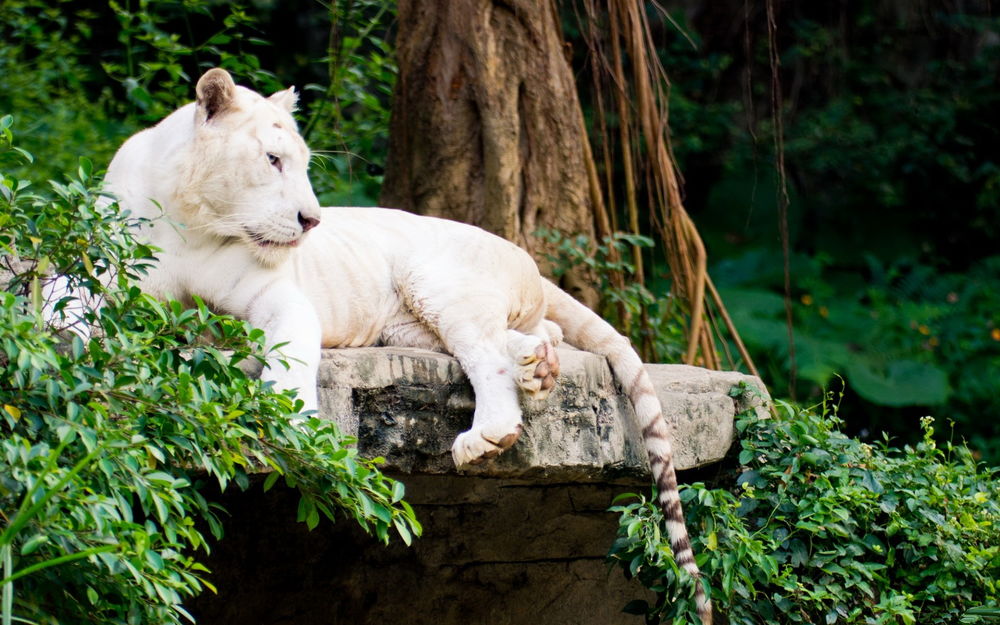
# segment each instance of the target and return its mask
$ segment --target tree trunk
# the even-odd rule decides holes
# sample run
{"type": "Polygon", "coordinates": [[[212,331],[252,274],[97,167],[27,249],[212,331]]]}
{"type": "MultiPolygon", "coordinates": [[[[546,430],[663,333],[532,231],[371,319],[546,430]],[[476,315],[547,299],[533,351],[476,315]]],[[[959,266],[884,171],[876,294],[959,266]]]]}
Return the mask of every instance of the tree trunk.
{"type": "MultiPolygon", "coordinates": [[[[399,74],[393,99],[389,152],[381,201],[383,205],[475,224],[520,245],[534,255],[546,273],[551,273],[544,242],[533,235],[540,227],[595,238],[595,219],[585,157],[583,120],[572,71],[567,60],[557,12],[552,0],[399,0],[397,52],[399,74]]],[[[564,277],[562,286],[592,306],[597,302],[592,278],[579,270],[564,277]]]]}

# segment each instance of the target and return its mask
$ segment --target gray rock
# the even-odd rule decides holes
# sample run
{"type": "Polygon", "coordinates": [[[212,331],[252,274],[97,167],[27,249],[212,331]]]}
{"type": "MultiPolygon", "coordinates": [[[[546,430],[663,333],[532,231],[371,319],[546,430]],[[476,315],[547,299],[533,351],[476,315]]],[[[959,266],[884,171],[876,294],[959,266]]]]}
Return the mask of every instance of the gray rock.
{"type": "MultiPolygon", "coordinates": [[[[447,474],[456,472],[449,453],[453,438],[470,425],[475,404],[473,392],[455,359],[445,354],[410,348],[356,348],[325,351],[318,375],[321,417],[335,419],[345,432],[357,437],[362,455],[386,457],[386,469],[409,473],[447,474]]],[[[604,359],[588,352],[560,348],[561,373],[557,387],[546,401],[523,400],[525,431],[516,445],[496,460],[464,471],[469,475],[551,481],[599,481],[646,474],[648,467],[630,403],[621,392],[604,359]]],[[[733,417],[738,412],[758,405],[767,392],[759,379],[734,372],[718,372],[682,365],[647,365],[673,435],[675,463],[680,471],[719,461],[725,456],[733,440],[733,417]],[[730,391],[742,382],[756,390],[732,397],[730,391]]]]}

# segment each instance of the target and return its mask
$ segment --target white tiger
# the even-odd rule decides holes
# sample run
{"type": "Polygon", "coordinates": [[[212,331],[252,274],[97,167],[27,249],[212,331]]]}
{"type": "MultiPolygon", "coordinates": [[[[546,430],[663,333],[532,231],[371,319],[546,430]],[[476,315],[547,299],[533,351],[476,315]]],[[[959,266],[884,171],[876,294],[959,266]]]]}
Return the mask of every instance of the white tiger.
{"type": "MultiPolygon", "coordinates": [[[[307,176],[310,154],[291,115],[297,99],[294,88],[265,97],[237,85],[225,70],[211,69],[201,77],[196,86],[197,101],[182,107],[155,126],[135,134],[121,147],[108,168],[105,187],[134,215],[155,219],[142,235],[162,251],[141,286],[152,295],[188,301],[198,295],[216,310],[237,316],[264,330],[270,344],[279,344],[289,366],[269,361],[262,376],[280,388],[297,388],[307,410],[317,409],[316,376],[321,347],[396,345],[446,350],[457,358],[472,384],[477,401],[472,426],[456,438],[451,451],[458,467],[492,458],[515,443],[522,430],[518,390],[538,399],[548,394],[559,371],[554,345],[564,337],[570,344],[605,356],[632,402],[644,438],[677,562],[695,577],[699,577],[681,510],[668,433],[657,397],[637,353],[609,324],[539,275],[535,262],[517,246],[473,226],[381,208],[320,208],[307,176]]],[[[697,599],[703,622],[711,621],[711,607],[699,582],[697,599]]]]}

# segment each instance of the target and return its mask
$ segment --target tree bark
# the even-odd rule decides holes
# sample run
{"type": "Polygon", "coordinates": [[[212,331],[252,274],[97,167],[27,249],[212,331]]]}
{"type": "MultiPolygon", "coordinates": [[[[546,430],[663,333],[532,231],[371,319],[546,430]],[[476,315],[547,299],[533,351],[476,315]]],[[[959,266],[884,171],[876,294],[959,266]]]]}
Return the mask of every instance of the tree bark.
{"type": "MultiPolygon", "coordinates": [[[[520,245],[534,255],[546,273],[552,274],[544,241],[533,235],[540,227],[595,238],[595,219],[585,160],[583,118],[554,3],[550,0],[399,0],[397,54],[399,71],[392,108],[389,151],[381,200],[383,205],[475,224],[520,245]]],[[[562,286],[592,306],[597,302],[593,281],[584,271],[565,275],[562,286]]]]}

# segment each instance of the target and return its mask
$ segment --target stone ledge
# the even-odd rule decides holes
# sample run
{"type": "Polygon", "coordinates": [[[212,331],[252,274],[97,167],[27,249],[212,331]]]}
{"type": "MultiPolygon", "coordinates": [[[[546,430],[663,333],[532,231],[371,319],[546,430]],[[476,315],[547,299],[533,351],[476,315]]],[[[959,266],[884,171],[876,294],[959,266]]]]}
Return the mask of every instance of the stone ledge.
{"type": "MultiPolygon", "coordinates": [[[[386,469],[413,474],[455,474],[449,449],[455,436],[470,425],[475,402],[472,390],[455,359],[445,354],[412,348],[355,348],[324,351],[318,378],[321,417],[336,419],[346,433],[357,437],[361,455],[386,458],[386,469]]],[[[523,400],[525,432],[515,446],[495,461],[463,471],[467,475],[529,479],[536,482],[603,481],[646,475],[648,467],[629,403],[618,387],[604,358],[569,348],[560,348],[561,368],[559,383],[546,402],[523,400]]],[[[647,368],[662,403],[667,421],[673,432],[675,463],[680,471],[720,461],[732,445],[734,414],[760,405],[767,391],[759,379],[736,372],[717,372],[689,366],[648,364],[647,368]],[[761,391],[733,398],[729,391],[742,381],[761,391]]]]}

